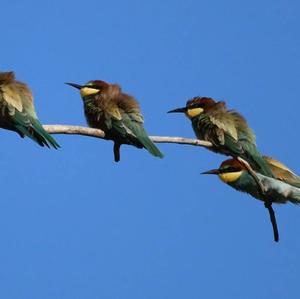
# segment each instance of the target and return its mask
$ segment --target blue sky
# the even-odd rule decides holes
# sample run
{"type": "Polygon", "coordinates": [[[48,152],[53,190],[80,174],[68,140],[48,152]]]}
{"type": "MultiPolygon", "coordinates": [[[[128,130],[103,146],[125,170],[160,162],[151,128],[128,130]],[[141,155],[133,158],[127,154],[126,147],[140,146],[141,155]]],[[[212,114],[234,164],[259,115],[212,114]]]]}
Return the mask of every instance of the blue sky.
{"type": "MultiPolygon", "coordinates": [[[[217,167],[225,158],[200,148],[170,144],[160,146],[166,157],[162,160],[154,158],[145,151],[123,146],[121,163],[113,163],[112,142],[77,136],[55,136],[62,148],[56,151],[39,147],[30,140],[21,139],[14,133],[1,130],[0,164],[1,170],[0,227],[0,297],[11,299],[58,298],[62,299],[117,298],[143,299],[188,298],[299,298],[300,207],[289,205],[275,207],[281,236],[279,244],[274,243],[267,212],[261,203],[222,184],[217,178],[200,176],[200,172],[217,167]]],[[[94,78],[120,83],[124,91],[137,97],[145,117],[145,125],[150,135],[194,137],[189,121],[180,115],[167,115],[166,111],[183,105],[187,99],[196,95],[208,96],[227,101],[228,107],[237,109],[244,115],[256,133],[260,151],[283,161],[296,172],[300,173],[299,153],[300,43],[300,4],[296,1],[169,1],[6,1],[1,4],[1,54],[0,71],[14,70],[18,78],[32,86],[37,113],[43,123],[85,125],[80,95],[62,82],[83,83],[94,78]]]]}

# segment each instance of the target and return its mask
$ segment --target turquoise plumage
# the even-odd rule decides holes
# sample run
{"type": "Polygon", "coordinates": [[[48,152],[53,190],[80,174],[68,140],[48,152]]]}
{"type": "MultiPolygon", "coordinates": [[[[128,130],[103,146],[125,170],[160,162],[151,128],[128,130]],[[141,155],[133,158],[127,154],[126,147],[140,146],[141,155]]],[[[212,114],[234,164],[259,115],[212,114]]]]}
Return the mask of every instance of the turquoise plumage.
{"type": "Polygon", "coordinates": [[[50,147],[50,145],[55,148],[59,148],[58,144],[53,137],[44,130],[37,117],[33,103],[33,97],[29,87],[25,84],[15,79],[15,74],[12,72],[0,72],[0,127],[17,132],[22,137],[29,137],[41,146],[45,146],[50,147]]]}

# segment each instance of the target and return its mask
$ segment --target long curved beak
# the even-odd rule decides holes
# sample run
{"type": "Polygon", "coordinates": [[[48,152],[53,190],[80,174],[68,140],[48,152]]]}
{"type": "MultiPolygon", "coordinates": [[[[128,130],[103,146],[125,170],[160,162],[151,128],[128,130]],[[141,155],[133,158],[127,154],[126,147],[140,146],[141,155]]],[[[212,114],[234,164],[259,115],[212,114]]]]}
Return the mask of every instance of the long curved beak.
{"type": "Polygon", "coordinates": [[[221,173],[219,169],[211,169],[213,170],[209,170],[201,173],[202,174],[212,174],[217,175],[221,173]]]}
{"type": "Polygon", "coordinates": [[[188,110],[187,109],[186,107],[181,107],[183,108],[179,108],[172,110],[171,110],[166,113],[184,113],[188,110]]]}
{"type": "Polygon", "coordinates": [[[69,85],[77,89],[80,89],[84,86],[74,83],[68,83],[66,82],[65,84],[69,85]]]}

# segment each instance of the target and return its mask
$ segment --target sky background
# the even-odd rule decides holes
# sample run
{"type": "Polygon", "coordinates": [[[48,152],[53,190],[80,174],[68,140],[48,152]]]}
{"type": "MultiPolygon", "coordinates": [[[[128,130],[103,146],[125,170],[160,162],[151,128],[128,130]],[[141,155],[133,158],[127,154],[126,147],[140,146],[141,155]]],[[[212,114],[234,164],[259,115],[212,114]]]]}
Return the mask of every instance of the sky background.
{"type": "MultiPolygon", "coordinates": [[[[10,299],[92,299],[243,298],[299,298],[300,253],[300,208],[293,205],[275,206],[281,239],[277,245],[274,241],[268,215],[262,203],[232,189],[213,176],[200,176],[201,172],[218,166],[226,158],[201,148],[171,144],[158,145],[165,154],[164,160],[154,158],[144,150],[123,145],[121,163],[113,163],[112,142],[80,136],[55,135],[61,146],[60,150],[41,148],[29,139],[22,139],[15,133],[1,130],[0,264],[0,297],[10,299]]],[[[150,135],[194,137],[190,122],[182,115],[167,115],[166,111],[184,105],[187,99],[196,95],[209,96],[226,101],[228,106],[242,113],[256,133],[260,151],[279,159],[300,175],[299,145],[300,73],[300,5],[298,1],[193,1],[189,0],[117,1],[1,1],[1,71],[15,70],[18,79],[29,84],[34,93],[36,110],[42,123],[86,125],[78,92],[62,83],[71,82],[82,84],[91,79],[100,79],[120,84],[124,91],[135,96],[140,102],[145,119],[145,126],[150,135]]]]}

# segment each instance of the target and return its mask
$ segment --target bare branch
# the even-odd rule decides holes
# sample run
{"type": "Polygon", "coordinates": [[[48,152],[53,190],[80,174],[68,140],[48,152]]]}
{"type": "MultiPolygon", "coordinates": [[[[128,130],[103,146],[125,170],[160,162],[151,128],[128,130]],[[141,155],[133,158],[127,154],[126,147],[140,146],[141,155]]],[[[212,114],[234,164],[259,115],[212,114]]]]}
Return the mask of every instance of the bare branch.
{"type": "MultiPolygon", "coordinates": [[[[80,135],[87,136],[104,139],[105,138],[105,134],[102,130],[86,127],[66,125],[43,125],[44,129],[51,134],[65,134],[80,135]]],[[[150,136],[151,140],[156,143],[171,143],[191,145],[198,146],[206,147],[210,147],[213,145],[209,142],[195,139],[191,139],[179,137],[156,136],[150,136]]]]}
{"type": "MultiPolygon", "coordinates": [[[[98,138],[105,139],[105,134],[102,130],[87,127],[67,125],[43,125],[44,129],[51,134],[63,134],[80,135],[98,138]]],[[[156,143],[170,143],[191,145],[195,146],[210,147],[213,145],[209,142],[195,139],[191,139],[179,137],[155,136],[150,136],[151,140],[156,143]]],[[[274,239],[277,243],[279,239],[279,235],[276,221],[275,214],[272,208],[272,203],[265,202],[265,205],[269,212],[273,228],[274,235],[274,239]]],[[[250,166],[246,161],[239,157],[238,156],[238,160],[245,165],[248,171],[253,177],[257,183],[260,193],[263,194],[265,189],[255,173],[250,166]]]]}

